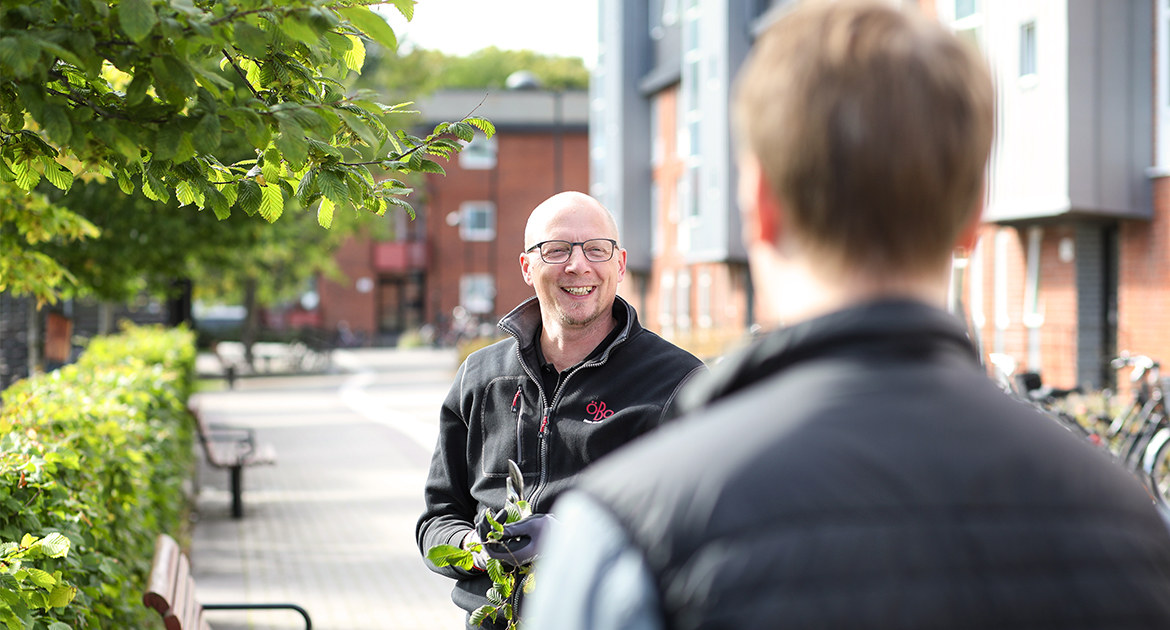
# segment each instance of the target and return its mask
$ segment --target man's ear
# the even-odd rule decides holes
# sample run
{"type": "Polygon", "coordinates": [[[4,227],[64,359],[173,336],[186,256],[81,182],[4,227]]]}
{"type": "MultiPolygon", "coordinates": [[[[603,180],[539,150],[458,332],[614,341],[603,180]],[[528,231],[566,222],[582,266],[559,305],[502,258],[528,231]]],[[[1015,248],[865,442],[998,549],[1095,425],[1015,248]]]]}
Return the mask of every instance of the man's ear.
{"type": "Polygon", "coordinates": [[[741,154],[739,164],[739,202],[744,221],[745,238],[749,247],[757,243],[763,243],[775,248],[781,243],[783,227],[782,207],[763,174],[758,158],[750,153],[741,154]]]}
{"type": "Polygon", "coordinates": [[[519,259],[523,280],[530,286],[534,286],[532,276],[531,264],[528,257],[527,253],[521,253],[519,259]]]}
{"type": "Polygon", "coordinates": [[[967,221],[960,233],[955,243],[955,249],[962,252],[961,257],[969,256],[974,249],[979,237],[980,229],[982,225],[982,217],[986,191],[985,185],[981,190],[971,214],[971,216],[967,221]]]}

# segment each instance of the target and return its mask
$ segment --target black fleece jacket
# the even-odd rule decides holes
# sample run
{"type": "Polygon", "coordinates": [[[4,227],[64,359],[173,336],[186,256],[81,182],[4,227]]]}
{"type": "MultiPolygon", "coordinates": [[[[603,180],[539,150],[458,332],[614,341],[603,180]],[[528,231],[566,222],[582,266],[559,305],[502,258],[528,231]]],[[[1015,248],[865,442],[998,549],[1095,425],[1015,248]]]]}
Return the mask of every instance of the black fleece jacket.
{"type": "MultiPolygon", "coordinates": [[[[548,512],[555,498],[570,485],[574,476],[592,462],[658,426],[672,416],[672,402],[683,383],[706,367],[697,358],[639,326],[636,311],[619,296],[612,307],[621,330],[606,348],[565,371],[557,391],[546,391],[532,348],[541,324],[539,304],[535,297],[523,303],[502,319],[498,326],[512,337],[471,354],[460,368],[440,413],[440,433],[425,488],[426,507],[416,526],[416,539],[423,556],[433,545],[458,545],[483,509],[500,510],[505,502],[508,458],[518,463],[525,477],[525,496],[536,513],[548,512]]],[[[451,598],[468,612],[487,602],[484,595],[492,583],[484,573],[451,567],[437,568],[427,563],[433,571],[458,580],[451,598]]]]}

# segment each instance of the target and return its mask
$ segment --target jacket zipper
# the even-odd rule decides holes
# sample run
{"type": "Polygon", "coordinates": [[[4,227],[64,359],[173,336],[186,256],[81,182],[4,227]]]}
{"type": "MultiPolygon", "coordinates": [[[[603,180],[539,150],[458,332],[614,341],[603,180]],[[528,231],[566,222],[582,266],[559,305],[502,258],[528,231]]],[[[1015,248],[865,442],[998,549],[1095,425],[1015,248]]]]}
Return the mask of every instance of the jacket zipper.
{"type": "MultiPolygon", "coordinates": [[[[537,485],[531,492],[527,500],[534,509],[539,495],[547,483],[547,457],[548,443],[546,439],[550,417],[560,395],[569,379],[581,369],[603,365],[606,360],[600,360],[581,365],[565,376],[554,392],[551,404],[544,405],[547,401],[541,380],[537,379],[530,370],[524,359],[520,349],[520,340],[518,334],[512,333],[517,340],[516,355],[519,363],[526,374],[536,385],[539,393],[543,411],[542,418],[538,434],[540,457],[539,480],[537,485]]],[[[601,355],[607,358],[610,350],[625,341],[628,329],[601,355]]],[[[518,450],[519,446],[520,423],[518,419],[518,450]]],[[[518,397],[514,397],[514,406],[518,397]]]]}

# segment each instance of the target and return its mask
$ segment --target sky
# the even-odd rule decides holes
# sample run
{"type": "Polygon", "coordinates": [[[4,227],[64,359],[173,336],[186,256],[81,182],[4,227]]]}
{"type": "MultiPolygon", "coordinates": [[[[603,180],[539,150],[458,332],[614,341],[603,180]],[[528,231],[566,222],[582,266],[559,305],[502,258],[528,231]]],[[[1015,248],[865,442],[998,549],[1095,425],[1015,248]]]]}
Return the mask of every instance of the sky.
{"type": "Polygon", "coordinates": [[[586,67],[592,68],[595,62],[597,47],[597,0],[418,0],[412,22],[408,22],[392,5],[387,4],[374,9],[387,17],[396,34],[403,49],[408,45],[437,50],[454,55],[465,55],[492,45],[505,49],[527,49],[546,54],[583,57],[586,67]]]}

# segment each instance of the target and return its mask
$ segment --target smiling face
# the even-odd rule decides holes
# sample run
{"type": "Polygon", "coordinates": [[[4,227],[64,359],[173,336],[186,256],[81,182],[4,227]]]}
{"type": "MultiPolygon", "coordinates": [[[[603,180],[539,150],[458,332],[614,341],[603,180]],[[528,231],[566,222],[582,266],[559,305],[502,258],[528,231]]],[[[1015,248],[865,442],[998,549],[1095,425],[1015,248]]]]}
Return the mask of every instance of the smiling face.
{"type": "MultiPolygon", "coordinates": [[[[520,255],[522,273],[526,283],[534,287],[540,304],[544,323],[550,330],[565,329],[586,330],[594,326],[603,326],[608,334],[611,312],[618,284],[625,277],[626,251],[618,247],[609,261],[599,263],[587,260],[580,246],[573,246],[568,262],[560,264],[544,263],[537,249],[520,255]]],[[[525,249],[541,242],[551,240],[581,242],[596,238],[618,239],[616,227],[607,210],[589,196],[579,193],[561,193],[544,202],[533,211],[525,231],[525,249]]]]}

